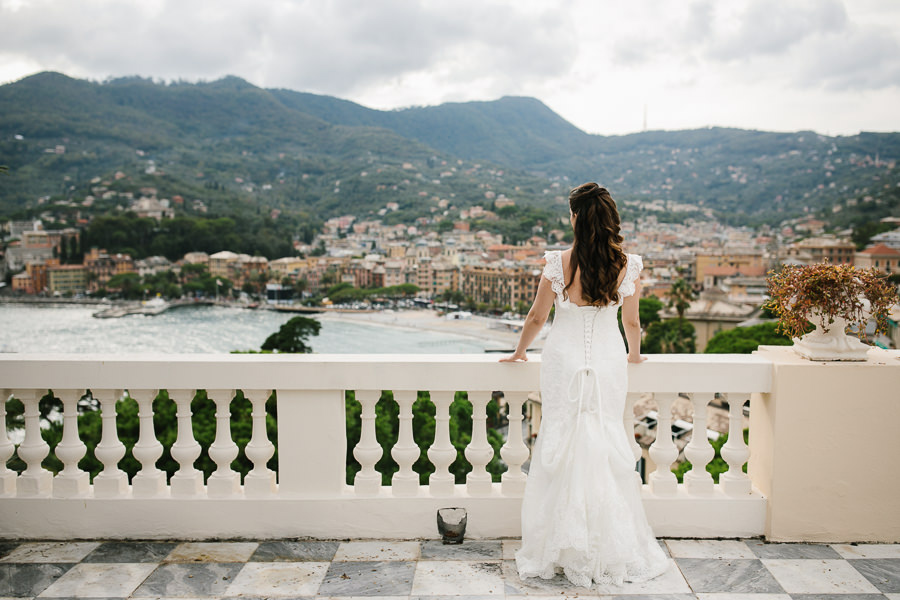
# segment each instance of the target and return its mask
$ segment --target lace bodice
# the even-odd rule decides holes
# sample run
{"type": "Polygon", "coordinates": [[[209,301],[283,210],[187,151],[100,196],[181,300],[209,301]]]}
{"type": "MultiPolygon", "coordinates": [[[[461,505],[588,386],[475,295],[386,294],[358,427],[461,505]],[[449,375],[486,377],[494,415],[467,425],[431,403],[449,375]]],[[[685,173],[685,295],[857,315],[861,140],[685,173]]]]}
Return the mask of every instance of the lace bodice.
{"type": "MultiPolygon", "coordinates": [[[[556,295],[558,301],[567,301],[564,296],[565,281],[562,260],[562,251],[547,251],[544,256],[546,263],[542,275],[551,282],[551,288],[556,295]]],[[[626,254],[627,259],[625,276],[619,287],[620,303],[626,297],[633,295],[635,291],[635,283],[643,267],[642,258],[636,254],[626,254]]]]}

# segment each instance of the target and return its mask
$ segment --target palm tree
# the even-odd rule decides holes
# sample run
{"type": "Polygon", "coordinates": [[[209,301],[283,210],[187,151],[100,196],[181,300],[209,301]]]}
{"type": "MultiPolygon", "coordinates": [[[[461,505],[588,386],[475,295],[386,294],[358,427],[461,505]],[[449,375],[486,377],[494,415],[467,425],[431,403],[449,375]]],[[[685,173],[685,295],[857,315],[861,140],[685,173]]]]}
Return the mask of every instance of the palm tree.
{"type": "Polygon", "coordinates": [[[679,319],[683,319],[685,311],[689,308],[692,301],[695,297],[695,292],[684,278],[680,278],[673,283],[670,289],[666,294],[668,301],[668,307],[676,310],[679,319]]]}

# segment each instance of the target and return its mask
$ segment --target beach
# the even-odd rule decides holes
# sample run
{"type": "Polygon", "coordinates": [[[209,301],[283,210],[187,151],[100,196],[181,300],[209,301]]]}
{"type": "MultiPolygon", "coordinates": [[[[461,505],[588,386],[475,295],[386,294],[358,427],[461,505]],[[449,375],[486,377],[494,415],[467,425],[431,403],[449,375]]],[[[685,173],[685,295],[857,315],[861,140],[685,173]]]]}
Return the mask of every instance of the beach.
{"type": "MultiPolygon", "coordinates": [[[[369,323],[375,325],[422,331],[473,338],[484,342],[486,352],[513,352],[519,337],[519,332],[513,321],[475,315],[463,316],[456,318],[425,309],[409,309],[407,310],[390,310],[366,312],[330,312],[320,313],[315,316],[322,321],[340,321],[358,323],[369,323]]],[[[548,324],[532,345],[530,351],[539,351],[549,328],[548,324]]]]}
{"type": "MultiPolygon", "coordinates": [[[[0,352],[30,353],[125,354],[163,353],[224,353],[243,350],[257,350],[266,339],[293,316],[289,313],[267,310],[253,310],[216,306],[189,306],[154,314],[130,315],[112,319],[98,319],[91,315],[98,310],[95,305],[10,304],[0,304],[0,352]]],[[[306,315],[322,322],[321,332],[309,340],[313,352],[321,354],[367,354],[371,353],[438,354],[511,352],[517,342],[519,322],[475,316],[451,319],[430,310],[412,309],[397,311],[357,312],[324,312],[306,315]]],[[[539,348],[542,342],[538,340],[534,346],[539,348]]]]}

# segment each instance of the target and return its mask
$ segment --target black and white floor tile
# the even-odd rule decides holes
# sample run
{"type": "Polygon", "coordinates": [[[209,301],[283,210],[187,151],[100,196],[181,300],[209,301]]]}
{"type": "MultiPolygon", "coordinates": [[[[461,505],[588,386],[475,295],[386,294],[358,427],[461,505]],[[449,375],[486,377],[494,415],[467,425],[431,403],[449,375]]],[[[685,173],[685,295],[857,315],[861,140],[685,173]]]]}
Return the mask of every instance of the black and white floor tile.
{"type": "Polygon", "coordinates": [[[617,586],[575,587],[560,575],[551,580],[518,578],[514,558],[519,540],[470,540],[459,546],[446,546],[437,541],[353,541],[167,542],[133,541],[47,542],[0,542],[0,600],[12,598],[140,599],[285,598],[358,598],[434,600],[478,600],[494,598],[533,600],[594,597],[648,600],[900,600],[900,544],[771,544],[758,540],[669,540],[660,542],[670,557],[670,570],[650,582],[617,586]]]}

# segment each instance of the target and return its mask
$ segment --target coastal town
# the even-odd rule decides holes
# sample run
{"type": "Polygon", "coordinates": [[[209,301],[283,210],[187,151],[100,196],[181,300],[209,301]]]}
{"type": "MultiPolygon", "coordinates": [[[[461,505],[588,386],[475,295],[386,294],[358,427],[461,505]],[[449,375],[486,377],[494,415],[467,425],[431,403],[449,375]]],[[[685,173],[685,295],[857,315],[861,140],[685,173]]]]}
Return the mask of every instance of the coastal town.
{"type": "MultiPolygon", "coordinates": [[[[450,228],[422,219],[413,224],[394,224],[348,215],[326,220],[321,231],[309,243],[293,240],[294,255],[271,259],[224,250],[214,253],[190,252],[174,262],[160,255],[140,258],[95,247],[82,248],[79,228],[46,229],[41,219],[5,222],[0,273],[7,282],[6,298],[55,298],[122,297],[123,286],[137,286],[148,278],[167,274],[172,285],[148,296],[148,287],[136,299],[157,303],[182,297],[287,307],[371,309],[402,296],[407,306],[438,304],[445,309],[516,317],[525,314],[536,291],[545,251],[568,246],[565,219],[548,226],[535,226],[525,241],[511,245],[502,234],[470,227],[472,222],[499,221],[498,210],[516,203],[505,197],[487,197],[488,202],[459,211],[450,228]]],[[[766,296],[766,274],[782,264],[807,264],[824,261],[877,269],[891,276],[900,272],[900,219],[886,219],[894,228],[873,236],[866,248],[858,249],[847,232],[825,233],[825,223],[812,217],[791,220],[778,229],[765,226],[758,229],[728,226],[712,220],[684,219],[682,223],[664,222],[651,214],[621,224],[627,251],[643,255],[645,269],[642,275],[644,295],[664,299],[676,281],[685,279],[695,294],[684,315],[696,328],[698,352],[715,333],[756,319],[766,296]]],[[[173,216],[173,200],[156,198],[154,194],[134,200],[132,209],[139,215],[160,222],[173,216]]],[[[397,211],[397,203],[387,203],[377,214],[397,211]]],[[[143,309],[149,315],[159,307],[151,305],[143,309]]],[[[885,338],[882,345],[893,345],[897,342],[885,338]]]]}

